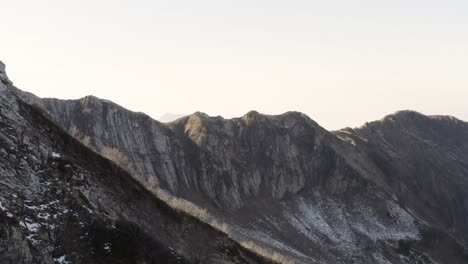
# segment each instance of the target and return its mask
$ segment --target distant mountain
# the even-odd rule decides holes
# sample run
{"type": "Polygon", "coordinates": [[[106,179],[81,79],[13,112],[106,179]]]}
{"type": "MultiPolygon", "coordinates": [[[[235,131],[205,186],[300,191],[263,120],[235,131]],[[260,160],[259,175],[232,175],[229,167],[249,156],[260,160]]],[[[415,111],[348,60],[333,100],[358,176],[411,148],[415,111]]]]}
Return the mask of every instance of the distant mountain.
{"type": "Polygon", "coordinates": [[[175,121],[175,120],[180,118],[184,116],[184,115],[177,114],[171,113],[164,113],[160,118],[159,116],[158,121],[163,122],[163,123],[175,121]]]}
{"type": "MultiPolygon", "coordinates": [[[[220,239],[229,238],[239,257],[254,252],[278,263],[390,263],[447,264],[468,263],[468,124],[452,117],[423,115],[412,111],[402,111],[355,129],[349,128],[337,131],[328,131],[302,113],[290,112],[275,116],[265,115],[252,111],[239,118],[225,119],[198,112],[165,124],[156,121],[144,114],[132,112],[114,103],[91,96],[76,100],[42,99],[8,86],[10,92],[45,116],[89,149],[113,161],[125,170],[154,196],[170,207],[190,215],[218,230],[220,239]]],[[[207,244],[208,250],[224,259],[208,259],[201,263],[229,263],[219,247],[207,244]]],[[[176,245],[180,258],[189,259],[191,255],[176,245]]],[[[134,221],[144,234],[150,223],[134,221]]],[[[139,215],[142,208],[132,207],[130,214],[139,215]]],[[[188,241],[204,245],[205,241],[187,237],[188,241]]],[[[184,244],[185,238],[180,237],[177,241],[184,244]]]]}

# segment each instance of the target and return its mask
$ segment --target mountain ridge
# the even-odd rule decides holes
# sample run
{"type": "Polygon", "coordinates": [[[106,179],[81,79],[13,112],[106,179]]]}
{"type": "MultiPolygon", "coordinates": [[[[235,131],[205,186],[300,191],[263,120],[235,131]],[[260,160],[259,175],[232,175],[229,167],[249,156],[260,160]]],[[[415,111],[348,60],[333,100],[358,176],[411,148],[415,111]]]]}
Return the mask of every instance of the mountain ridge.
{"type": "Polygon", "coordinates": [[[229,119],[214,117],[198,112],[169,123],[163,124],[146,115],[129,111],[113,103],[92,97],[76,100],[40,99],[16,89],[15,93],[29,103],[35,105],[61,127],[90,148],[120,165],[148,188],[169,196],[168,201],[177,199],[186,207],[203,211],[199,215],[210,214],[230,237],[238,242],[249,241],[285,256],[296,263],[464,263],[468,260],[466,232],[468,211],[468,197],[462,190],[467,184],[468,167],[464,162],[468,157],[466,122],[450,117],[428,117],[413,111],[401,111],[354,129],[348,128],[329,132],[304,114],[294,112],[271,116],[252,111],[241,117],[229,119]]]}

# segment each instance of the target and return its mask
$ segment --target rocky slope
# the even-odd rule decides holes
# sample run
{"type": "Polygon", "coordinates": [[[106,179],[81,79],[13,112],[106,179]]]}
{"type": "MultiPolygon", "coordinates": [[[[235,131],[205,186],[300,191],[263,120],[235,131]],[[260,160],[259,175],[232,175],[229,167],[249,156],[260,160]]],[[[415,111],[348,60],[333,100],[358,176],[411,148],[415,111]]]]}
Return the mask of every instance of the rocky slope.
{"type": "Polygon", "coordinates": [[[228,120],[197,113],[166,124],[159,123],[144,114],[131,112],[111,102],[90,96],[77,100],[42,99],[12,88],[22,100],[38,108],[59,126],[94,151],[113,160],[159,197],[175,207],[192,214],[228,234],[232,239],[261,254],[284,263],[468,263],[467,233],[468,216],[467,171],[467,123],[447,117],[428,117],[412,112],[402,112],[359,128],[328,132],[302,113],[292,112],[277,116],[269,116],[251,112],[242,117],[228,120]]]}
{"type": "Polygon", "coordinates": [[[402,111],[356,129],[348,129],[337,132],[337,134],[356,143],[362,151],[366,153],[367,157],[377,165],[384,176],[386,182],[400,202],[418,218],[428,223],[433,223],[445,231],[453,235],[461,244],[468,245],[468,196],[466,191],[468,187],[468,123],[446,116],[425,116],[416,112],[402,111]]]}
{"type": "Polygon", "coordinates": [[[246,250],[223,234],[204,223],[179,211],[172,209],[145,189],[126,172],[112,162],[100,156],[81,144],[44,116],[41,111],[25,103],[14,94],[14,90],[4,71],[4,66],[0,64],[0,126],[0,263],[186,263],[269,263],[246,250]]]}

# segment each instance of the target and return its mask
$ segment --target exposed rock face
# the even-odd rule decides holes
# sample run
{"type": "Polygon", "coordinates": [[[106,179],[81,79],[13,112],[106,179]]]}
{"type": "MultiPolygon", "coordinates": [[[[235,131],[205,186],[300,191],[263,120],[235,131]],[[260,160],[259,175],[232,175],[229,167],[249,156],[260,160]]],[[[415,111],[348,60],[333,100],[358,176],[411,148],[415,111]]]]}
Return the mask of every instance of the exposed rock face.
{"type": "Polygon", "coordinates": [[[428,117],[412,112],[401,112],[360,128],[328,132],[302,113],[292,112],[277,116],[269,116],[251,112],[242,117],[228,120],[197,113],[166,124],[158,122],[143,114],[129,111],[113,103],[90,96],[79,100],[42,99],[15,89],[16,94],[31,105],[36,105],[62,128],[93,150],[113,160],[130,172],[134,178],[145,181],[148,188],[163,189],[176,197],[185,199],[204,209],[219,221],[227,224],[226,232],[234,239],[252,248],[260,246],[282,254],[281,261],[285,263],[289,260],[299,263],[468,263],[468,195],[466,191],[468,170],[468,128],[465,122],[446,117],[428,117]]]}
{"type": "Polygon", "coordinates": [[[380,121],[369,123],[359,129],[336,132],[341,136],[346,137],[354,141],[379,168],[385,176],[386,181],[400,202],[416,216],[420,219],[430,223],[437,223],[438,227],[444,229],[455,237],[464,245],[468,245],[468,196],[466,191],[468,187],[468,123],[447,116],[425,116],[416,112],[404,111],[386,117],[380,121]]]}
{"type": "Polygon", "coordinates": [[[14,89],[0,82],[0,263],[132,263],[268,263],[266,261],[249,252],[220,232],[194,218],[174,210],[156,198],[139,184],[126,172],[112,162],[103,158],[81,144],[48,119],[37,109],[23,102],[13,93],[14,89]]]}
{"type": "Polygon", "coordinates": [[[147,179],[156,178],[161,187],[187,199],[192,199],[195,191],[221,207],[240,208],[248,198],[263,195],[279,199],[288,193],[295,193],[304,187],[307,178],[319,177],[316,166],[322,166],[317,159],[308,159],[312,157],[320,157],[329,147],[324,144],[330,135],[323,129],[307,117],[299,113],[289,113],[276,117],[268,117],[252,112],[239,119],[227,120],[220,118],[211,118],[200,112],[165,125],[154,120],[143,114],[130,112],[113,103],[90,96],[79,100],[66,102],[55,99],[46,99],[41,102],[56,121],[69,131],[76,131],[88,138],[89,145],[101,152],[111,149],[117,149],[130,160],[132,171],[140,177],[147,179]]]}

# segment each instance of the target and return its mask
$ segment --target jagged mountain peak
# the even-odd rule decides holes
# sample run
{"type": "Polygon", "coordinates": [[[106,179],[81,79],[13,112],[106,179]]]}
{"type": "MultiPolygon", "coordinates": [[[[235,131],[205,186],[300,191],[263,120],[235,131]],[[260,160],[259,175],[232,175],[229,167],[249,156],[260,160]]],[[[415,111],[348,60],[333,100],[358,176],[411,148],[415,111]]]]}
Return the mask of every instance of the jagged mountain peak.
{"type": "Polygon", "coordinates": [[[361,127],[352,130],[363,136],[366,135],[370,135],[376,131],[381,131],[380,135],[388,134],[392,133],[394,135],[402,135],[402,133],[416,135],[429,141],[441,140],[447,143],[454,140],[459,141],[464,141],[460,139],[468,139],[468,123],[465,122],[452,116],[432,115],[425,115],[416,111],[404,110],[387,116],[380,120],[368,123],[361,127]]]}
{"type": "Polygon", "coordinates": [[[263,114],[253,110],[240,117],[226,119],[221,116],[209,116],[208,114],[201,112],[196,112],[190,115],[178,119],[166,124],[170,127],[177,127],[184,126],[185,130],[196,127],[198,128],[205,127],[205,129],[214,131],[227,128],[232,129],[239,126],[247,128],[251,126],[261,129],[278,129],[285,128],[294,130],[300,128],[304,130],[311,129],[325,131],[319,124],[303,113],[294,111],[285,112],[284,114],[274,115],[263,114]]]}
{"type": "Polygon", "coordinates": [[[401,110],[389,115],[388,115],[383,118],[383,122],[403,122],[401,123],[409,122],[407,123],[416,122],[420,122],[429,118],[425,115],[417,111],[411,110],[401,110]]]}
{"type": "Polygon", "coordinates": [[[273,119],[296,118],[305,118],[310,119],[308,116],[300,112],[296,111],[288,111],[284,113],[276,115],[270,115],[261,113],[255,110],[253,110],[248,112],[240,118],[245,120],[254,119],[273,119]]]}
{"type": "Polygon", "coordinates": [[[84,97],[76,100],[76,101],[81,102],[82,108],[83,108],[83,112],[89,113],[95,109],[100,111],[103,107],[112,108],[117,109],[117,111],[126,111],[133,112],[129,110],[112,101],[104,99],[102,99],[93,95],[88,95],[84,97]]]}
{"type": "Polygon", "coordinates": [[[116,105],[121,106],[116,103],[110,100],[100,98],[96,96],[92,95],[88,95],[83,97],[77,100],[82,101],[89,101],[99,103],[104,103],[116,105]]]}
{"type": "Polygon", "coordinates": [[[222,123],[225,119],[220,116],[213,117],[203,112],[198,111],[189,115],[182,117],[171,122],[164,124],[171,128],[182,128],[186,132],[190,130],[197,130],[214,128],[222,123]]]}
{"type": "Polygon", "coordinates": [[[361,126],[354,129],[363,129],[368,127],[372,127],[374,125],[386,125],[399,123],[404,122],[408,122],[415,121],[428,118],[423,114],[413,110],[401,110],[394,113],[385,116],[379,120],[368,122],[361,126]]]}
{"type": "Polygon", "coordinates": [[[262,114],[254,110],[252,110],[247,113],[241,117],[240,118],[244,124],[248,126],[257,125],[271,125],[273,120],[276,116],[262,114]]]}
{"type": "Polygon", "coordinates": [[[212,117],[210,116],[206,113],[199,111],[197,111],[187,116],[189,120],[190,119],[197,119],[201,120],[206,121],[217,119],[219,119],[219,117],[212,117]]]}
{"type": "Polygon", "coordinates": [[[401,110],[389,115],[388,115],[377,121],[369,122],[362,126],[356,129],[362,129],[367,127],[378,126],[394,126],[396,125],[404,127],[419,126],[423,127],[431,124],[435,124],[439,121],[447,121],[452,123],[462,125],[467,123],[452,116],[444,115],[426,115],[414,110],[401,110]]]}

